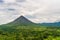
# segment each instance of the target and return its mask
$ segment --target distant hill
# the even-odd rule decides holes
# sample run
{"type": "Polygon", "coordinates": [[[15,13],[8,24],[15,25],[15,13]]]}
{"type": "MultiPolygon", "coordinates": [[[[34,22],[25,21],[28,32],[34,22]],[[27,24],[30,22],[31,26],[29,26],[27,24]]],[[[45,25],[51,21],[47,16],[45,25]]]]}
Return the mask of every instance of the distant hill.
{"type": "Polygon", "coordinates": [[[60,27],[60,22],[56,22],[52,23],[40,23],[39,25],[51,27],[60,27]]]}

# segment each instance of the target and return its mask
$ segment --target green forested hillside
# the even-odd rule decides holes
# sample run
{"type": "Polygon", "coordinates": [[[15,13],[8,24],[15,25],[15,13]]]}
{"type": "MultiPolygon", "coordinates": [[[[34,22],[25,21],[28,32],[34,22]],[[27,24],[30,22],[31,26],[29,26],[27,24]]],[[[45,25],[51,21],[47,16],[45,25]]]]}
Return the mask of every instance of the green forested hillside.
{"type": "Polygon", "coordinates": [[[40,27],[27,26],[23,26],[11,27],[5,26],[1,26],[0,29],[0,40],[60,40],[60,28],[56,28],[55,27],[53,28],[54,27],[47,28],[49,27],[38,26],[40,27]]]}

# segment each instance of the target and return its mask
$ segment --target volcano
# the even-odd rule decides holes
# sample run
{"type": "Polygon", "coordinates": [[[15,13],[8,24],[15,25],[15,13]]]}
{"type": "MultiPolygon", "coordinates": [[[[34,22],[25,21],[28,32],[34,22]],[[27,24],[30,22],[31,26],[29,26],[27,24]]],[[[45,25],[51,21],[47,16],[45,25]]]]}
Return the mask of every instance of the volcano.
{"type": "Polygon", "coordinates": [[[24,26],[22,25],[28,26],[26,25],[31,25],[35,24],[35,23],[29,20],[25,17],[23,16],[18,17],[16,20],[15,20],[5,25],[13,25],[22,26],[20,25],[24,26]]]}

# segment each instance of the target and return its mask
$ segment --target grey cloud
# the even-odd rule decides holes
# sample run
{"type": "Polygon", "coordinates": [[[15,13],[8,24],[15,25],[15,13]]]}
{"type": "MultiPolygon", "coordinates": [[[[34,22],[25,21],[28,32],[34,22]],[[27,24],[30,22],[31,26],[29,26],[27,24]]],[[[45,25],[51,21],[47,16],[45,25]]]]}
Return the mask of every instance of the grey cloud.
{"type": "Polygon", "coordinates": [[[0,3],[3,3],[5,1],[1,0],[0,1],[0,3]]]}
{"type": "Polygon", "coordinates": [[[27,0],[16,0],[16,2],[25,2],[27,0]]]}

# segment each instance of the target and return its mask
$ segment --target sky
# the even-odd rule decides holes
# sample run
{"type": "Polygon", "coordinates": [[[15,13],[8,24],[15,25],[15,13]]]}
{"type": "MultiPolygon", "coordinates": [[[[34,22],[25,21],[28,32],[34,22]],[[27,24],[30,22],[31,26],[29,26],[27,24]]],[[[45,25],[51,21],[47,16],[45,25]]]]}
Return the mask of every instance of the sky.
{"type": "Polygon", "coordinates": [[[15,20],[17,18],[22,15],[29,19],[30,20],[36,23],[43,23],[56,22],[60,21],[60,0],[0,0],[0,24],[5,24],[15,20]]]}

